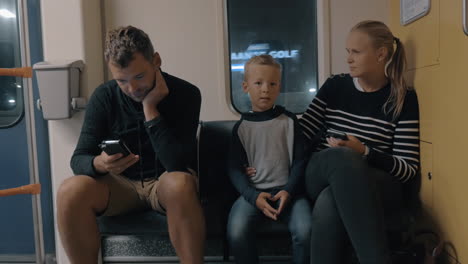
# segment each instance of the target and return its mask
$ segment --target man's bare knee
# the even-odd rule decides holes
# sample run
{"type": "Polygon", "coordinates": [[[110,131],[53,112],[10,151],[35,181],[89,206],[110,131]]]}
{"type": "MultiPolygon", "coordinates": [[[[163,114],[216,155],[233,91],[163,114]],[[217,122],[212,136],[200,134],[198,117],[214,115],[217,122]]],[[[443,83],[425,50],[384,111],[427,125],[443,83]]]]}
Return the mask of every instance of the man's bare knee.
{"type": "Polygon", "coordinates": [[[158,194],[162,201],[171,201],[178,200],[184,197],[192,197],[196,194],[197,190],[196,183],[194,176],[188,173],[184,172],[173,172],[169,173],[166,173],[161,176],[158,188],[158,194]]]}
{"type": "Polygon", "coordinates": [[[94,179],[88,176],[83,176],[73,176],[63,181],[58,190],[57,195],[57,202],[59,207],[64,206],[69,208],[77,206],[88,206],[92,209],[96,211],[100,211],[104,210],[107,204],[108,196],[108,188],[105,184],[98,182],[94,179]]]}

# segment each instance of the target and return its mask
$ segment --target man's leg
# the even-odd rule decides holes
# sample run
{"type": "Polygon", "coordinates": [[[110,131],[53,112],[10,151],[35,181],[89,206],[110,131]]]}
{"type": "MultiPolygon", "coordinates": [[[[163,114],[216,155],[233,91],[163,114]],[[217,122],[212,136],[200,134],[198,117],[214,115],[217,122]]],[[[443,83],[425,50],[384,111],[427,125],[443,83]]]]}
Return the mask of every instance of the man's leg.
{"type": "Polygon", "coordinates": [[[100,244],[99,232],[96,220],[96,216],[100,214],[109,215],[116,215],[128,212],[134,210],[141,210],[148,207],[145,201],[140,198],[135,186],[140,184],[140,182],[134,183],[122,176],[117,176],[108,174],[95,179],[88,176],[74,176],[64,181],[59,188],[57,196],[57,213],[59,233],[66,252],[72,264],[79,263],[97,263],[100,244]]]}
{"type": "Polygon", "coordinates": [[[170,239],[182,264],[188,263],[199,264],[203,263],[204,246],[205,238],[205,222],[203,212],[197,194],[197,184],[194,176],[188,173],[182,172],[165,173],[160,176],[156,192],[158,201],[164,208],[166,212],[170,239]]]}
{"type": "Polygon", "coordinates": [[[109,189],[106,184],[99,182],[92,178],[87,176],[74,176],[65,180],[61,185],[57,194],[57,222],[61,240],[65,250],[72,264],[90,263],[88,264],[97,263],[100,243],[98,227],[96,221],[96,214],[105,210],[109,197],[109,189]]]}
{"type": "Polygon", "coordinates": [[[256,242],[256,228],[262,218],[265,218],[260,210],[259,210],[248,202],[241,196],[236,201],[233,205],[230,212],[227,228],[227,234],[229,245],[232,250],[232,253],[234,257],[235,263],[242,264],[254,264],[259,263],[256,242]]]}

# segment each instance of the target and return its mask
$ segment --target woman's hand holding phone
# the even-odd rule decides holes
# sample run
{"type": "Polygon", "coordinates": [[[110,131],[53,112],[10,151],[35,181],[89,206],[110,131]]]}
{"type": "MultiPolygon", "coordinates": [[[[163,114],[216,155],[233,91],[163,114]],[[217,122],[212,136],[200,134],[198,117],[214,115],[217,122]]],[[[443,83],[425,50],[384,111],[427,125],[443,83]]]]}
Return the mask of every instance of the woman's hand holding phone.
{"type": "Polygon", "coordinates": [[[327,137],[326,139],[328,143],[331,147],[348,147],[356,151],[362,155],[365,153],[365,145],[358,139],[354,136],[347,134],[347,136],[348,140],[343,140],[332,137],[327,137]]]}

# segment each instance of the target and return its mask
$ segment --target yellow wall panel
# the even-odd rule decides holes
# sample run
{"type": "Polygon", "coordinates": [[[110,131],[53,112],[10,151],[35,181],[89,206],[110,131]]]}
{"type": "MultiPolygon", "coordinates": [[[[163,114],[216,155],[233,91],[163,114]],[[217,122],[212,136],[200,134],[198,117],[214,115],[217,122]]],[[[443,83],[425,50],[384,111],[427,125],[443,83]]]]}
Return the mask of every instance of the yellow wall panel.
{"type": "Polygon", "coordinates": [[[426,153],[421,158],[421,184],[420,197],[423,204],[425,208],[429,209],[433,209],[433,180],[432,182],[433,167],[432,144],[424,142],[421,142],[421,152],[426,153]]]}
{"type": "MultiPolygon", "coordinates": [[[[399,24],[399,1],[391,1],[390,27],[396,36],[401,35],[414,66],[407,74],[408,78],[417,90],[420,101],[421,121],[421,139],[432,143],[432,148],[422,143],[421,152],[422,168],[423,172],[429,169],[426,165],[432,157],[433,178],[432,183],[432,209],[430,214],[446,240],[452,242],[456,249],[460,263],[468,263],[468,191],[468,120],[466,116],[468,112],[468,36],[464,35],[462,28],[462,1],[458,0],[431,1],[432,5],[431,14],[405,27],[399,24]],[[432,40],[428,39],[429,32],[433,32],[432,40]],[[435,46],[440,46],[439,51],[435,51],[435,46]],[[435,65],[430,63],[436,61],[435,65]]],[[[427,187],[423,187],[422,196],[427,198],[427,187]]]]}
{"type": "Polygon", "coordinates": [[[398,27],[398,31],[393,33],[403,41],[408,49],[412,51],[407,54],[408,64],[408,69],[413,69],[438,64],[439,60],[439,18],[439,0],[432,0],[429,14],[418,20],[405,26],[400,26],[400,0],[390,0],[391,15],[390,16],[390,24],[392,28],[398,27]]]}
{"type": "Polygon", "coordinates": [[[440,70],[438,65],[431,66],[418,69],[408,70],[405,76],[408,85],[414,87],[417,93],[418,97],[420,113],[420,137],[422,141],[433,142],[433,115],[434,91],[440,88],[439,79],[438,77],[440,70]]]}

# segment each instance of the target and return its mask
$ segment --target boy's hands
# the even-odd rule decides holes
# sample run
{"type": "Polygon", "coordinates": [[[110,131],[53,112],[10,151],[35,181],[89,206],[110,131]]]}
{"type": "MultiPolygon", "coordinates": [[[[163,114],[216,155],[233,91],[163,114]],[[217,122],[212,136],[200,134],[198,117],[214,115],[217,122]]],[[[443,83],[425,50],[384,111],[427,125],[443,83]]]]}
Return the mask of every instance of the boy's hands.
{"type": "Polygon", "coordinates": [[[155,70],[155,85],[149,93],[145,97],[142,102],[146,121],[151,120],[159,116],[159,112],[157,109],[157,105],[169,94],[169,90],[162,74],[160,68],[155,70]]]}
{"type": "Polygon", "coordinates": [[[256,201],[256,205],[258,209],[264,213],[264,215],[276,221],[277,219],[278,211],[271,206],[268,202],[268,200],[273,201],[273,198],[271,194],[265,192],[261,192],[258,196],[256,201]]]}
{"type": "Polygon", "coordinates": [[[93,165],[96,171],[102,174],[110,172],[115,175],[119,175],[129,167],[136,163],[139,159],[139,156],[132,153],[125,157],[122,158],[123,154],[119,153],[112,155],[108,155],[106,152],[102,151],[100,155],[96,156],[93,161],[93,165]]]}
{"type": "MultiPolygon", "coordinates": [[[[257,208],[261,211],[268,217],[274,220],[277,220],[277,216],[282,212],[289,202],[291,197],[289,193],[284,190],[280,190],[276,195],[272,197],[270,193],[261,192],[257,198],[256,203],[257,208]],[[276,201],[280,200],[278,209],[273,208],[268,201],[276,202],[276,201]]],[[[256,175],[256,170],[254,167],[250,167],[246,166],[245,169],[245,173],[248,177],[252,177],[256,175]]]]}
{"type": "Polygon", "coordinates": [[[283,190],[279,191],[272,199],[274,201],[280,200],[280,202],[279,206],[277,210],[277,215],[279,215],[290,201],[290,195],[287,191],[283,190]]]}
{"type": "Polygon", "coordinates": [[[274,197],[270,194],[265,192],[261,192],[258,196],[256,201],[256,205],[258,209],[264,213],[264,215],[276,221],[278,216],[283,210],[287,205],[289,202],[291,197],[289,193],[284,190],[280,190],[274,197]],[[275,202],[279,200],[280,202],[278,209],[274,209],[268,201],[269,201],[275,202]]]}

